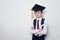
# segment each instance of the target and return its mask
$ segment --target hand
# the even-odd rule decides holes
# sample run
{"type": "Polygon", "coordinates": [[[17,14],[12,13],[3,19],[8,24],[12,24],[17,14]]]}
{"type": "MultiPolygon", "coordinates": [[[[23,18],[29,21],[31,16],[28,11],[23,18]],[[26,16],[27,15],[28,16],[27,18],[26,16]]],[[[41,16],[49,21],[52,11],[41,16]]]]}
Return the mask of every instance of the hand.
{"type": "Polygon", "coordinates": [[[35,33],[38,33],[42,31],[42,30],[43,29],[39,29],[38,32],[35,33]]]}
{"type": "Polygon", "coordinates": [[[43,31],[41,30],[43,29],[39,29],[39,32],[43,31]]]}
{"type": "Polygon", "coordinates": [[[34,30],[34,27],[31,27],[32,30],[34,30]]]}

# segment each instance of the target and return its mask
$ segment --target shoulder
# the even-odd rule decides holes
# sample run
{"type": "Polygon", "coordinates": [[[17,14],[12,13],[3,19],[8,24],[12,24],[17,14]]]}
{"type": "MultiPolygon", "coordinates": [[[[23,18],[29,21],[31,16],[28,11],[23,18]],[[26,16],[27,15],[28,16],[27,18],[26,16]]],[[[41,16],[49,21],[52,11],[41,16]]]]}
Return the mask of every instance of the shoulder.
{"type": "Polygon", "coordinates": [[[45,19],[44,22],[44,24],[48,24],[47,19],[45,19]]]}
{"type": "Polygon", "coordinates": [[[45,20],[45,18],[42,18],[42,20],[45,20]]]}
{"type": "Polygon", "coordinates": [[[44,20],[44,23],[47,23],[47,19],[43,18],[41,19],[44,20]]]}
{"type": "Polygon", "coordinates": [[[33,21],[36,21],[36,19],[33,19],[33,21]]]}

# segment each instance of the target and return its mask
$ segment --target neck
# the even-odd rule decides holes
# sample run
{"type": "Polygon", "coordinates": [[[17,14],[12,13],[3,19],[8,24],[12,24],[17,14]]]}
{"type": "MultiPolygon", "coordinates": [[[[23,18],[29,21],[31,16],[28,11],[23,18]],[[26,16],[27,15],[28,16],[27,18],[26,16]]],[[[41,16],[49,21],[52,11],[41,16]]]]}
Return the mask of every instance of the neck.
{"type": "Polygon", "coordinates": [[[39,17],[36,19],[38,19],[43,17],[39,17]]]}

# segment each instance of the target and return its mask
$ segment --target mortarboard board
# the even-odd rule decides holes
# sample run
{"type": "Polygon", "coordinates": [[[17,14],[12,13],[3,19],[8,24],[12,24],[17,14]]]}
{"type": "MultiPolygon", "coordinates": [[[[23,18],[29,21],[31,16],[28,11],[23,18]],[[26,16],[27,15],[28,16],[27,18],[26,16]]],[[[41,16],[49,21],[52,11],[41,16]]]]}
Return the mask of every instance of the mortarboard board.
{"type": "Polygon", "coordinates": [[[35,4],[31,10],[35,11],[33,12],[41,11],[42,12],[45,8],[46,7],[36,4],[35,4]]]}

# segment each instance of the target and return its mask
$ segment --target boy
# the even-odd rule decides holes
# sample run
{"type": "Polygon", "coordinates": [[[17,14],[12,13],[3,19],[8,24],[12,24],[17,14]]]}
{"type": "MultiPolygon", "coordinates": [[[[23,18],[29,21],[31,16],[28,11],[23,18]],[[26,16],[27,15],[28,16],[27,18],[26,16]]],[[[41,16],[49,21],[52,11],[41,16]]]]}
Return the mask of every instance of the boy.
{"type": "Polygon", "coordinates": [[[36,19],[33,20],[33,24],[31,28],[32,32],[32,40],[45,40],[45,36],[47,33],[47,25],[46,21],[42,16],[43,13],[42,13],[45,8],[46,7],[40,6],[42,5],[35,4],[33,8],[30,10],[34,11],[34,12],[36,19]]]}

